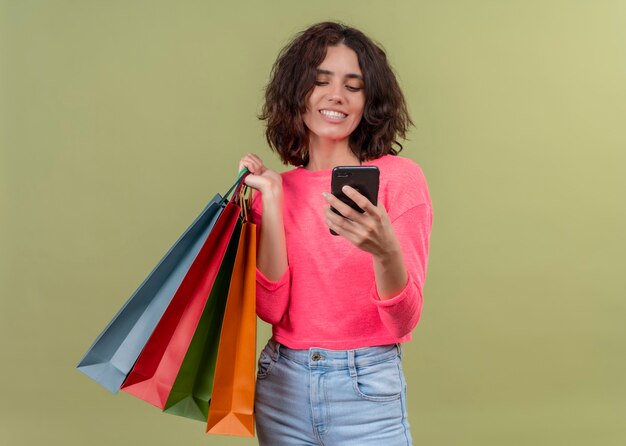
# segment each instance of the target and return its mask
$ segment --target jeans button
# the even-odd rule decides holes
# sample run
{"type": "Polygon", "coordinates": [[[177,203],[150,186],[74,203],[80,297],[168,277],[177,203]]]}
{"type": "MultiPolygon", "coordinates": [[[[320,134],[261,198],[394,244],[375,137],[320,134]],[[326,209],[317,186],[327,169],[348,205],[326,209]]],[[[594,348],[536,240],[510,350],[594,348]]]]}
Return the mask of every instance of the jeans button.
{"type": "Polygon", "coordinates": [[[318,352],[314,352],[311,357],[312,360],[314,361],[318,361],[322,359],[323,359],[322,354],[321,356],[318,352]]]}

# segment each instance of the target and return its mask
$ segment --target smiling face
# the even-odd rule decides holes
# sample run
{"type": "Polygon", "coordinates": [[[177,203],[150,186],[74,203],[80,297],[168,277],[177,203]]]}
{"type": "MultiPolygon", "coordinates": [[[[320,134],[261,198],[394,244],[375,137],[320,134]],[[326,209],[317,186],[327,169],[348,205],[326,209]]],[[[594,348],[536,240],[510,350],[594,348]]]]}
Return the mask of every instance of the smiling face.
{"type": "Polygon", "coordinates": [[[307,110],[303,117],[304,122],[309,131],[311,145],[315,144],[315,138],[340,141],[348,138],[358,125],[361,119],[365,103],[365,94],[363,77],[356,54],[352,49],[342,44],[328,47],[325,59],[317,68],[317,73],[315,85],[307,101],[307,110]]]}

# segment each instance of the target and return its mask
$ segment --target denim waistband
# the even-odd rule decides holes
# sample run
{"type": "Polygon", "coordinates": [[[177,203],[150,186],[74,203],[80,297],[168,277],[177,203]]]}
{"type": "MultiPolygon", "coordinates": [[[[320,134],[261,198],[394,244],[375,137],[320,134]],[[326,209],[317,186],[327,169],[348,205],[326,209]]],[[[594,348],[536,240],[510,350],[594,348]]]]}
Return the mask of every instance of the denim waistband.
{"type": "Polygon", "coordinates": [[[330,368],[337,369],[356,367],[362,367],[386,361],[398,356],[402,357],[402,348],[400,344],[394,344],[346,350],[333,350],[314,347],[307,349],[291,349],[279,343],[273,339],[268,340],[269,353],[275,362],[280,355],[294,362],[310,367],[330,368]]]}

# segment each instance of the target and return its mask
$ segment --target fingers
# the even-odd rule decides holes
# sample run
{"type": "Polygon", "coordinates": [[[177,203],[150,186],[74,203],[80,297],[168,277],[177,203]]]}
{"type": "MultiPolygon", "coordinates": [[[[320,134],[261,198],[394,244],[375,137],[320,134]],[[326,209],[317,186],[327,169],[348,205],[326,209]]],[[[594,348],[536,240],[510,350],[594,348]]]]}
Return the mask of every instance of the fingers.
{"type": "Polygon", "coordinates": [[[363,217],[364,216],[346,204],[333,195],[328,193],[323,193],[324,197],[331,207],[327,207],[324,209],[327,226],[341,236],[351,238],[350,234],[357,230],[357,222],[360,222],[363,217]],[[335,209],[339,214],[332,210],[335,209]]]}
{"type": "MultiPolygon", "coordinates": [[[[356,211],[333,195],[328,193],[323,193],[324,197],[329,205],[333,208],[339,213],[338,217],[341,218],[345,217],[346,218],[352,220],[358,219],[360,213],[356,211]]],[[[336,215],[330,208],[329,212],[331,212],[336,215]]]]}
{"type": "Polygon", "coordinates": [[[373,214],[377,211],[377,207],[371,203],[369,199],[350,186],[346,185],[342,187],[342,192],[351,199],[362,209],[367,213],[373,214]]]}
{"type": "Polygon", "coordinates": [[[245,176],[244,183],[248,186],[259,191],[263,194],[268,192],[274,195],[282,197],[282,178],[280,174],[266,167],[260,157],[253,153],[249,153],[242,157],[239,163],[239,173],[244,167],[249,170],[250,175],[245,176]]]}
{"type": "Polygon", "coordinates": [[[239,167],[238,171],[240,172],[244,167],[248,169],[251,173],[255,175],[259,175],[263,173],[266,169],[263,162],[260,157],[253,153],[250,153],[241,158],[239,163],[239,167]]]}
{"type": "Polygon", "coordinates": [[[326,223],[328,227],[340,235],[344,236],[346,232],[353,223],[352,221],[339,215],[333,211],[330,207],[324,209],[325,215],[326,223]]]}
{"type": "MultiPolygon", "coordinates": [[[[328,203],[342,215],[350,220],[359,221],[362,219],[363,215],[331,194],[325,193],[324,197],[328,203]]],[[[373,215],[377,215],[377,207],[372,204],[368,199],[353,188],[345,185],[341,190],[362,209],[368,214],[373,215]]]]}
{"type": "Polygon", "coordinates": [[[248,155],[242,157],[239,163],[239,169],[237,170],[241,171],[243,168],[247,168],[250,172],[254,174],[257,170],[258,171],[262,163],[260,165],[252,156],[248,155]]]}

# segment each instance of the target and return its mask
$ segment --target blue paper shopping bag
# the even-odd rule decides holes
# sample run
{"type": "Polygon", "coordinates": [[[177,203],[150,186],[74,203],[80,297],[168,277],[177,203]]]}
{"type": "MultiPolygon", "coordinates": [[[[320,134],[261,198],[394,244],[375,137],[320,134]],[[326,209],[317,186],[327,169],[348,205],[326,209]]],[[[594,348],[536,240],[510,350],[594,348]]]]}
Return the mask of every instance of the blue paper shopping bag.
{"type": "Polygon", "coordinates": [[[224,196],[216,195],[164,256],[148,276],[113,318],[94,342],[77,366],[79,370],[113,393],[117,393],[165,311],[220,215],[228,202],[228,196],[242,180],[242,176],[224,196]]]}

